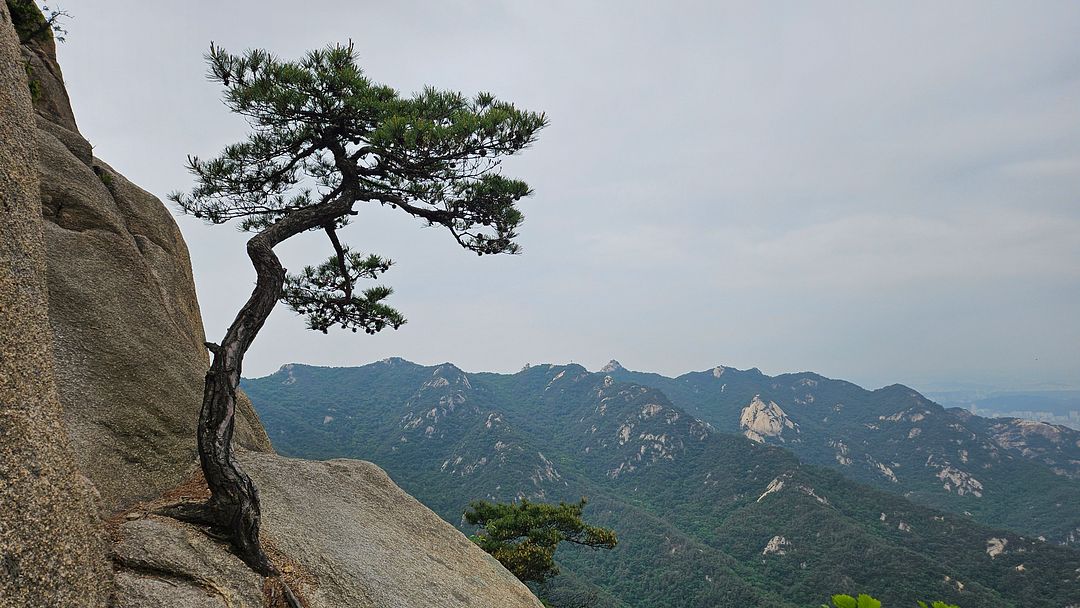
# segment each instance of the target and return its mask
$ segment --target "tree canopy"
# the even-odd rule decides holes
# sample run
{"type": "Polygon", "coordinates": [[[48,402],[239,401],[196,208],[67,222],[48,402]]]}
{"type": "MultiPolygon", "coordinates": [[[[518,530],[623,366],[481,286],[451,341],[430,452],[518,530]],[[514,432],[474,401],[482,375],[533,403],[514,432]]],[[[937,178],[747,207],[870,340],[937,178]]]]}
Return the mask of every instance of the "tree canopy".
{"type": "Polygon", "coordinates": [[[522,582],[542,583],[560,572],[554,561],[554,553],[560,543],[564,542],[591,547],[611,549],[617,544],[616,533],[610,529],[588,525],[582,519],[581,514],[587,502],[583,497],[579,503],[535,503],[524,499],[519,502],[505,503],[473,502],[463,516],[469,524],[481,526],[481,530],[470,538],[501,563],[522,582]]]}
{"type": "Polygon", "coordinates": [[[311,328],[325,331],[332,325],[373,333],[388,326],[399,327],[406,319],[381,301],[392,292],[387,287],[354,292],[352,283],[361,278],[375,278],[392,264],[379,256],[356,254],[337,240],[336,231],[348,223],[356,203],[372,203],[396,208],[428,224],[445,227],[461,246],[478,254],[517,253],[520,246],[513,241],[524,217],[514,204],[532,191],[525,182],[503,176],[499,170],[503,158],[529,146],[548,121],[542,113],[524,111],[485,92],[472,96],[429,88],[408,97],[369,79],[357,65],[352,43],[310,52],[300,61],[283,61],[260,49],[235,56],[212,44],[208,57],[211,79],[223,84],[225,106],[246,119],[253,130],[245,141],[229,145],[215,158],[188,157],[188,167],[198,180],[192,192],[170,195],[184,212],[216,224],[238,219],[243,230],[263,231],[281,224],[288,217],[296,227],[281,233],[326,230],[335,252],[328,262],[289,277],[284,297],[292,309],[307,317],[311,328]]]}

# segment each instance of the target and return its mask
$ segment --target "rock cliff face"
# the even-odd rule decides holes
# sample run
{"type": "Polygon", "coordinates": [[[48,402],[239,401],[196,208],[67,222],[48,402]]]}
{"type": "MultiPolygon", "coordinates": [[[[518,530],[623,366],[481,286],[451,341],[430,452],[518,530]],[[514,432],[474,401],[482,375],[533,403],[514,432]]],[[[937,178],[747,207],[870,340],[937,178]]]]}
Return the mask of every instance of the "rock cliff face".
{"type": "Polygon", "coordinates": [[[0,606],[105,606],[111,574],[104,556],[104,535],[88,483],[79,475],[62,421],[62,411],[54,383],[52,342],[47,319],[47,294],[45,284],[45,251],[42,236],[35,139],[37,135],[26,72],[19,58],[19,42],[6,4],[0,4],[0,151],[0,569],[0,606]]]}
{"type": "MultiPolygon", "coordinates": [[[[208,359],[187,248],[172,217],[163,204],[92,155],[90,144],[78,132],[51,39],[22,45],[22,59],[34,80],[41,210],[44,218],[49,304],[48,315],[54,336],[57,384],[65,418],[80,467],[100,491],[103,509],[108,513],[157,494],[185,479],[196,465],[195,428],[208,359]]],[[[237,427],[237,442],[251,450],[270,450],[269,442],[248,401],[244,400],[237,427]]]]}

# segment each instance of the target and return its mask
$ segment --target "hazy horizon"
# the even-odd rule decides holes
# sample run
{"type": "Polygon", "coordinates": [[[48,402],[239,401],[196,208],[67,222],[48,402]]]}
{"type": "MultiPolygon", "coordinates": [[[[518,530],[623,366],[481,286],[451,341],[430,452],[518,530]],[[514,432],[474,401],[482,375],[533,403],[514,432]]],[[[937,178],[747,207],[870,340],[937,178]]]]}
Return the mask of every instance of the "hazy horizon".
{"type": "MultiPolygon", "coordinates": [[[[448,235],[382,209],[364,209],[342,238],[357,248],[396,260],[385,281],[397,290],[390,300],[411,322],[376,336],[312,332],[283,304],[276,310],[245,360],[245,377],[265,376],[285,363],[355,366],[396,355],[424,364],[448,361],[471,371],[515,372],[527,363],[579,363],[594,371],[614,357],[628,368],[673,376],[720,365],[778,373],[808,371],[874,388],[899,382],[924,391],[966,385],[1019,389],[1041,386],[1080,387],[1080,37],[1080,4],[905,3],[902,7],[840,3],[690,3],[677,10],[652,3],[622,3],[617,11],[589,3],[552,3],[540,8],[490,2],[372,5],[344,3],[174,3],[68,0],[68,41],[57,50],[80,128],[103,160],[157,196],[192,185],[183,165],[186,154],[210,156],[245,134],[245,123],[225,110],[201,58],[211,40],[230,50],[263,46],[288,59],[332,42],[352,41],[370,77],[409,93],[428,83],[469,93],[484,90],[552,118],[536,145],[507,165],[507,174],[524,178],[537,192],[523,203],[522,256],[477,257],[459,249],[448,235]]],[[[179,217],[191,254],[208,339],[217,340],[249,292],[253,274],[243,250],[244,233],[179,217]]],[[[331,250],[314,234],[279,247],[287,268],[322,262],[331,250]]]]}
{"type": "Polygon", "coordinates": [[[830,379],[851,382],[865,389],[873,390],[894,384],[906,385],[917,390],[925,396],[949,394],[979,393],[1013,395],[1047,393],[1063,393],[1080,397],[1080,389],[1070,385],[1032,384],[1020,387],[1014,387],[982,383],[945,382],[939,384],[894,382],[881,385],[865,385],[840,376],[829,376],[810,369],[796,369],[769,371],[753,365],[740,367],[733,365],[720,364],[700,369],[689,369],[670,373],[624,365],[617,359],[611,359],[602,365],[591,366],[578,361],[538,361],[524,362],[519,369],[498,370],[466,368],[451,360],[433,361],[419,361],[404,357],[392,355],[381,359],[349,363],[320,364],[301,361],[287,361],[276,368],[257,374],[244,373],[244,378],[250,380],[265,378],[290,365],[301,365],[324,368],[353,368],[376,364],[395,358],[424,367],[432,367],[448,364],[453,365],[466,373],[485,373],[512,374],[522,371],[527,367],[544,366],[580,365],[590,372],[599,372],[610,363],[617,363],[628,371],[658,374],[673,378],[689,373],[707,372],[719,366],[737,371],[747,371],[755,369],[767,376],[773,377],[786,374],[814,373],[830,379]]]}

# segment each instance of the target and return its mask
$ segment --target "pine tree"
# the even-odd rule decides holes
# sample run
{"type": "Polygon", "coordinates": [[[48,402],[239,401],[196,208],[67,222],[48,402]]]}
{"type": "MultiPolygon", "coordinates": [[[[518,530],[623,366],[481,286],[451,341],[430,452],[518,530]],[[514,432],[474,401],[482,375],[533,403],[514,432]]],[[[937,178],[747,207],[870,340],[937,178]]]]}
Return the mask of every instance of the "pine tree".
{"type": "Polygon", "coordinates": [[[228,146],[209,161],[190,156],[187,165],[197,182],[190,192],[169,195],[182,211],[217,225],[237,219],[241,228],[256,233],[247,243],[247,252],[257,272],[257,285],[219,344],[206,343],[214,358],[206,376],[198,429],[198,451],[211,496],[205,503],[176,505],[168,511],[176,517],[213,526],[230,539],[238,554],[255,570],[266,575],[275,572],[259,542],[260,509],[257,488],[233,458],[231,446],[236,400],[244,356],[277,302],[282,299],[296,312],[307,317],[309,328],[325,332],[333,326],[373,333],[405,323],[405,317],[384,302],[392,290],[382,285],[359,289],[360,280],[376,279],[389,269],[392,261],[376,255],[361,255],[340,242],[339,231],[367,206],[382,205],[448,230],[459,245],[480,255],[519,252],[514,240],[523,218],[515,203],[531,193],[527,183],[502,176],[499,169],[502,159],[529,146],[547,123],[545,115],[521,110],[484,92],[473,97],[429,88],[411,96],[402,96],[392,88],[372,82],[362,73],[351,43],[312,51],[299,61],[283,61],[261,49],[233,55],[212,44],[207,57],[211,79],[223,85],[225,106],[246,119],[252,129],[246,140],[228,146]],[[289,276],[274,252],[274,246],[307,231],[323,231],[333,252],[326,262],[289,276]]]}
{"type": "Polygon", "coordinates": [[[579,503],[562,502],[558,504],[534,503],[524,499],[514,503],[491,503],[483,501],[472,502],[464,517],[469,524],[483,526],[472,538],[479,546],[494,557],[519,579],[525,582],[543,583],[549,578],[558,574],[559,570],[554,561],[554,553],[560,543],[567,542],[590,547],[612,549],[617,543],[616,533],[609,529],[588,525],[582,519],[582,511],[587,502],[583,497],[579,503]]]}

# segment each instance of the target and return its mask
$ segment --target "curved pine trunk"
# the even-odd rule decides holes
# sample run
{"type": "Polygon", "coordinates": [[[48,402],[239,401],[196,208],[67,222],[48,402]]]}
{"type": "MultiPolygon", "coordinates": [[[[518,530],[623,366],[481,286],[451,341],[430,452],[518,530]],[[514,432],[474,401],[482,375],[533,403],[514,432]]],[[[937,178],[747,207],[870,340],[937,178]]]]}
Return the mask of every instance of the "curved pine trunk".
{"type": "Polygon", "coordinates": [[[235,423],[236,393],[241,378],[243,357],[276,304],[282,298],[285,270],[271,247],[264,243],[261,234],[250,239],[247,249],[258,276],[255,289],[229,328],[221,345],[208,345],[213,354],[213,360],[205,378],[203,403],[198,423],[198,444],[201,466],[212,495],[205,507],[214,524],[226,530],[237,553],[253,569],[263,575],[271,575],[274,570],[261,546],[259,538],[260,506],[258,490],[250,478],[234,460],[231,446],[235,423]]]}
{"type": "Polygon", "coordinates": [[[198,422],[198,445],[201,467],[212,495],[206,503],[180,517],[208,524],[225,532],[237,553],[253,570],[265,576],[277,573],[262,548],[259,537],[261,512],[258,488],[234,459],[231,444],[235,426],[236,392],[240,381],[244,356],[259,331],[283,294],[286,272],[273,250],[275,245],[301,232],[323,226],[350,211],[350,200],[342,198],[294,212],[248,240],[247,252],[257,273],[255,289],[230,326],[220,345],[207,344],[214,357],[205,378],[203,402],[198,422]]]}

